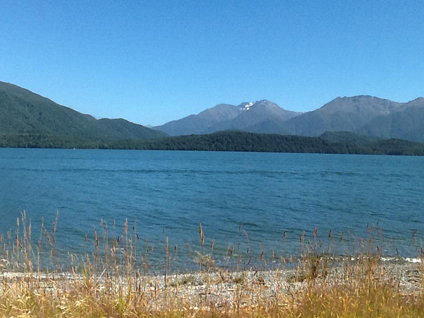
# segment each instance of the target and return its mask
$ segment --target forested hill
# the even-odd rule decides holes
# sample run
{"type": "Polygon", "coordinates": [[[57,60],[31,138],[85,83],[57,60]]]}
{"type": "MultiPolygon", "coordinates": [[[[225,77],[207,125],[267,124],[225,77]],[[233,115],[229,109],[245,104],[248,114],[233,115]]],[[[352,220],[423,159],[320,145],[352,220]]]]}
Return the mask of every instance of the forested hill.
{"type": "Polygon", "coordinates": [[[153,130],[143,126],[132,123],[123,119],[96,119],[92,116],[83,114],[64,106],[59,105],[49,99],[36,94],[30,91],[9,83],[0,82],[0,134],[13,139],[21,139],[27,136],[27,139],[40,138],[55,140],[67,139],[98,140],[146,139],[157,138],[166,136],[165,133],[153,130]]]}

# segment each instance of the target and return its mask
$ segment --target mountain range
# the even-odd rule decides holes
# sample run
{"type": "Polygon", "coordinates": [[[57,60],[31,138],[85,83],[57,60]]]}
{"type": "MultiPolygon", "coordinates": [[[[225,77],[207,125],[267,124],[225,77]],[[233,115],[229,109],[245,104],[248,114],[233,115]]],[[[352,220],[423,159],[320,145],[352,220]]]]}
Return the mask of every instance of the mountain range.
{"type": "Polygon", "coordinates": [[[13,145],[28,146],[39,145],[67,147],[66,145],[83,145],[87,147],[95,147],[101,142],[110,142],[128,140],[146,140],[171,136],[208,134],[221,131],[241,131],[266,134],[295,135],[313,137],[320,136],[328,132],[348,132],[370,137],[386,139],[394,138],[420,142],[424,142],[424,98],[418,98],[404,104],[370,96],[339,97],[313,111],[302,113],[280,108],[277,104],[264,100],[237,105],[221,104],[197,114],[173,121],[161,126],[150,128],[130,122],[124,119],[97,119],[90,115],[83,114],[64,106],[59,105],[49,99],[12,84],[0,82],[0,135],[3,145],[13,145]]]}
{"type": "Polygon", "coordinates": [[[150,129],[141,125],[135,124],[123,119],[97,119],[92,116],[80,113],[70,108],[59,105],[49,99],[36,94],[30,91],[9,83],[0,82],[0,134],[6,136],[26,135],[37,136],[59,136],[62,138],[76,138],[82,140],[143,140],[163,137],[167,135],[162,132],[150,129]]]}
{"type": "Polygon", "coordinates": [[[424,142],[424,98],[419,98],[406,103],[400,103],[371,96],[356,96],[352,97],[338,97],[316,110],[303,113],[295,112],[283,109],[276,104],[266,100],[250,103],[244,103],[236,105],[221,104],[206,110],[197,115],[193,115],[153,128],[163,131],[172,136],[210,133],[225,130],[240,130],[249,132],[307,136],[319,136],[328,131],[344,131],[357,133],[372,137],[405,139],[412,141],[424,142]]]}

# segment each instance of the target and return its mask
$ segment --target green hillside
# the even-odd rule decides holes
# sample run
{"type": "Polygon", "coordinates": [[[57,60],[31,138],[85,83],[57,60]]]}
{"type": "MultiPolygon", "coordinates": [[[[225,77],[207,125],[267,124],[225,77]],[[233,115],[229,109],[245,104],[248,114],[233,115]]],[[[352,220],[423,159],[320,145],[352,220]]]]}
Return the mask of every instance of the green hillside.
{"type": "Polygon", "coordinates": [[[82,114],[67,107],[59,105],[48,99],[12,84],[0,82],[0,135],[6,136],[27,135],[36,135],[62,138],[63,137],[74,138],[82,140],[143,140],[162,137],[166,134],[127,121],[122,119],[102,119],[98,120],[89,115],[82,114]]]}

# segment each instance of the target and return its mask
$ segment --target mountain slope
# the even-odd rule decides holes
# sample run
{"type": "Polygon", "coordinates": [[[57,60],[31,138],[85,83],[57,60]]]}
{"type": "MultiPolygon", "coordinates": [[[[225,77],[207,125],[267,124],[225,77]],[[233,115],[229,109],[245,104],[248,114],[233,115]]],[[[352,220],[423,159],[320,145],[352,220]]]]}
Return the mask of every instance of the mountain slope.
{"type": "Polygon", "coordinates": [[[207,132],[209,133],[224,130],[240,130],[252,132],[265,133],[269,131],[269,126],[273,123],[278,123],[280,124],[299,115],[300,113],[285,110],[281,108],[276,104],[266,100],[262,100],[257,102],[247,104],[243,107],[238,106],[240,111],[239,115],[232,120],[218,123],[212,127],[207,132]]]}
{"type": "Polygon", "coordinates": [[[202,112],[197,115],[193,115],[155,127],[155,129],[161,130],[173,136],[181,135],[200,134],[211,133],[224,130],[240,130],[256,132],[269,132],[269,126],[267,123],[274,122],[278,127],[283,122],[288,120],[296,116],[300,115],[300,113],[285,110],[281,108],[276,104],[265,100],[252,103],[243,103],[237,106],[225,104],[221,104],[202,112]]]}
{"type": "Polygon", "coordinates": [[[12,84],[0,82],[0,134],[11,135],[20,135],[24,134],[37,135],[51,135],[71,137],[83,139],[108,139],[112,140],[133,139],[146,139],[163,137],[166,134],[127,121],[122,119],[104,119],[98,120],[91,116],[83,114],[64,106],[59,105],[48,99],[12,84]]]}
{"type": "Polygon", "coordinates": [[[400,110],[386,115],[376,117],[364,126],[357,130],[359,133],[384,138],[396,138],[409,140],[413,141],[424,142],[424,98],[419,98],[402,105],[400,110]]]}
{"type": "Polygon", "coordinates": [[[238,108],[235,106],[227,104],[220,104],[212,108],[206,110],[202,112],[197,115],[191,115],[181,119],[169,122],[163,125],[154,127],[154,129],[164,132],[172,136],[182,135],[197,134],[201,134],[206,132],[209,128],[218,123],[222,121],[228,121],[238,116],[239,112],[238,108]]]}
{"type": "Polygon", "coordinates": [[[368,96],[357,96],[353,97],[339,97],[326,104],[317,110],[305,113],[287,122],[287,127],[294,135],[317,136],[322,134],[327,131],[356,131],[361,127],[376,117],[389,114],[400,109],[401,104],[379,98],[368,96]]]}

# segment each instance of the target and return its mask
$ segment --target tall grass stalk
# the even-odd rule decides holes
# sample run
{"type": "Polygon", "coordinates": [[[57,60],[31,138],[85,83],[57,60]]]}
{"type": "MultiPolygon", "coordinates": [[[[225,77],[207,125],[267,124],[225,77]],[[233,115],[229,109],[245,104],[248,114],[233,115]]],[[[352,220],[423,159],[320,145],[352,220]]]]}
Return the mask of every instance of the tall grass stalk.
{"type": "Polygon", "coordinates": [[[299,237],[300,255],[286,255],[287,232],[283,234],[282,253],[280,258],[276,249],[267,257],[266,246],[259,245],[257,253],[253,253],[251,241],[247,232],[240,227],[239,231],[244,241],[228,245],[224,261],[219,261],[215,252],[215,239],[208,241],[203,226],[199,224],[200,243],[197,248],[186,246],[188,252],[199,265],[199,270],[192,271],[172,270],[173,262],[178,258],[179,250],[166,236],[163,254],[163,271],[152,270],[151,254],[155,252],[155,247],[147,240],[141,240],[137,230],[137,223],[126,220],[121,230],[113,223],[111,229],[106,221],[100,220],[100,230],[93,228],[92,237],[86,236],[85,240],[92,243],[92,253],[84,256],[68,254],[67,259],[62,259],[56,245],[58,222],[57,216],[49,232],[43,221],[38,242],[32,240],[33,225],[24,212],[17,222],[17,229],[0,236],[0,316],[11,317],[244,317],[422,317],[424,312],[424,255],[423,250],[416,258],[416,263],[390,264],[383,261],[384,242],[380,229],[369,226],[368,237],[361,239],[355,239],[351,250],[356,252],[345,258],[331,253],[338,244],[347,245],[346,238],[350,233],[341,233],[338,237],[331,232],[322,236],[316,227],[311,234],[304,232],[299,237]],[[273,270],[268,266],[274,264],[273,270]]]}

